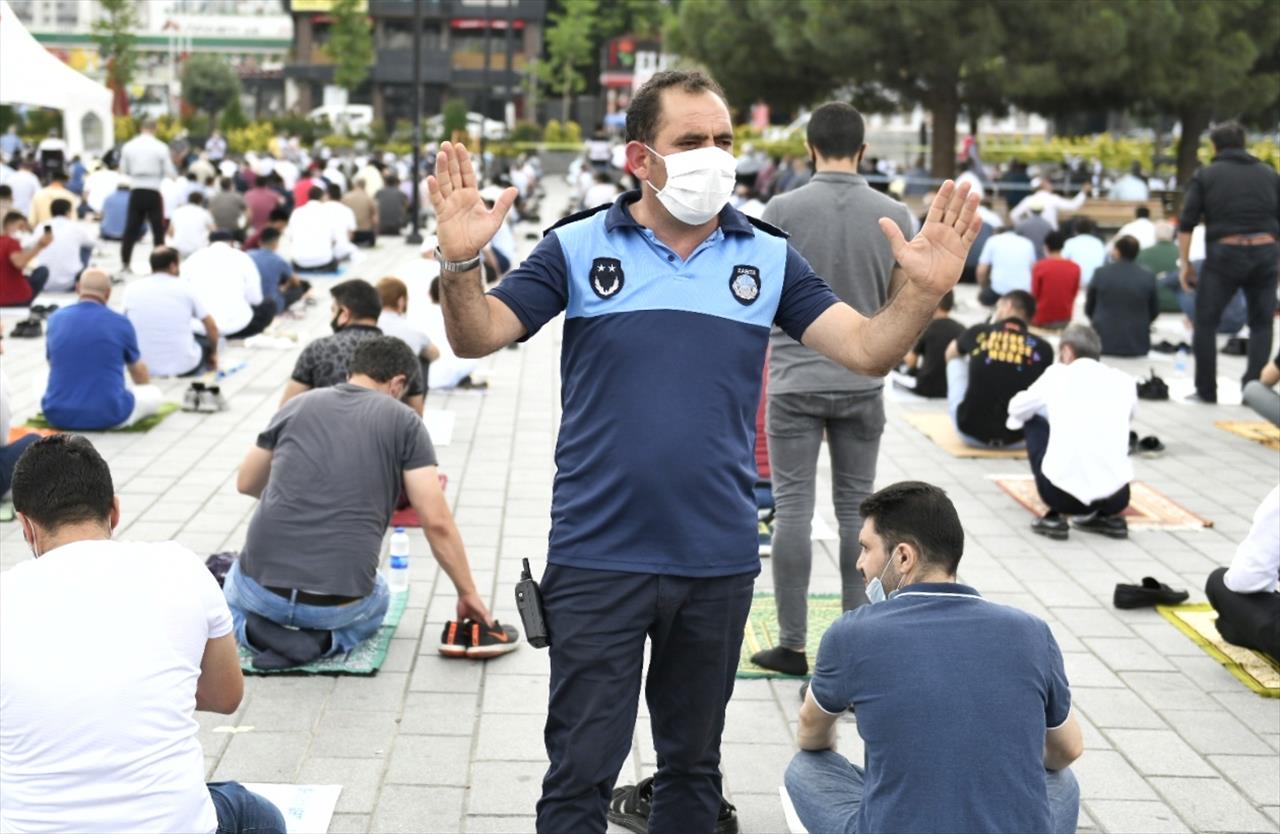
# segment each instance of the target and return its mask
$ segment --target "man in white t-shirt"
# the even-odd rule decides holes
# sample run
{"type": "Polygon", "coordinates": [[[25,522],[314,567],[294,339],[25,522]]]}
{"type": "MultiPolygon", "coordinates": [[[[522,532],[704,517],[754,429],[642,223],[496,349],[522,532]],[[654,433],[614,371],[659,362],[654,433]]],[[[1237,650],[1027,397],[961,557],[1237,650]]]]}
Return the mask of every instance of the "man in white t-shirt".
{"type": "Polygon", "coordinates": [[[83,192],[84,201],[95,215],[101,215],[106,198],[117,190],[121,178],[119,173],[103,164],[86,177],[83,192]]]}
{"type": "Polygon", "coordinates": [[[194,709],[232,715],[241,703],[244,688],[229,609],[215,579],[195,554],[173,542],[147,544],[112,541],[121,511],[107,464],[85,437],[61,434],[38,440],[23,453],[13,473],[13,502],[24,538],[36,558],[10,569],[0,590],[0,780],[0,831],[60,831],[285,832],[283,817],[274,805],[235,782],[204,783],[205,762],[194,709]]]}
{"type": "Polygon", "coordinates": [[[184,259],[208,245],[210,233],[216,228],[212,215],[204,207],[204,194],[199,191],[192,191],[188,197],[186,203],[178,207],[172,212],[168,229],[168,235],[171,244],[184,259]]]}
{"type": "Polygon", "coordinates": [[[218,229],[211,235],[209,246],[198,251],[181,264],[181,274],[190,284],[200,302],[217,323],[218,330],[228,338],[247,338],[262,332],[272,321],[276,313],[275,302],[271,297],[264,299],[260,275],[251,257],[233,246],[233,232],[218,229]]]}
{"type": "Polygon", "coordinates": [[[355,212],[342,202],[342,190],[337,184],[329,183],[325,188],[326,196],[321,204],[330,215],[334,228],[334,258],[339,261],[347,260],[356,250],[354,239],[358,224],[355,212]]]}
{"type": "Polygon", "coordinates": [[[324,190],[317,186],[310,188],[308,202],[293,212],[290,217],[287,232],[289,243],[288,249],[296,271],[328,272],[337,270],[335,250],[337,244],[336,227],[333,216],[323,203],[324,190]]]}
{"type": "Polygon", "coordinates": [[[39,252],[34,261],[36,271],[45,269],[48,277],[43,290],[47,292],[68,292],[73,290],[80,274],[85,268],[92,249],[94,239],[87,226],[71,217],[72,207],[70,201],[58,198],[52,202],[50,209],[52,216],[49,222],[36,231],[37,236],[46,227],[51,229],[53,239],[51,244],[39,252]]]}
{"type": "Polygon", "coordinates": [[[979,256],[976,274],[980,286],[979,301],[986,306],[992,306],[1006,293],[1016,290],[1030,292],[1032,270],[1036,260],[1034,244],[1027,238],[1017,234],[1012,227],[1007,227],[988,238],[979,256]]]}
{"type": "Polygon", "coordinates": [[[128,286],[123,312],[134,326],[141,355],[153,376],[190,376],[204,369],[216,369],[219,331],[216,321],[206,310],[189,283],[180,279],[178,253],[173,248],[161,247],[150,255],[151,275],[134,281],[128,286]],[[192,329],[197,323],[203,325],[204,336],[196,336],[192,329]]]}

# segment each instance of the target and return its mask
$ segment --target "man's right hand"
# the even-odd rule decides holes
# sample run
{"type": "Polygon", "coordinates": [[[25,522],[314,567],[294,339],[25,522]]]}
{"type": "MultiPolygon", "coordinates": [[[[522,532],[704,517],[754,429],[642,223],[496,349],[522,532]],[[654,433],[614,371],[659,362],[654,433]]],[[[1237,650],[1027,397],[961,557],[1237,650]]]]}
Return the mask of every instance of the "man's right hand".
{"type": "Polygon", "coordinates": [[[1192,292],[1196,288],[1197,282],[1197,277],[1195,271],[1190,264],[1185,263],[1180,266],[1179,273],[1179,282],[1181,287],[1184,292],[1192,292]]]}
{"type": "Polygon", "coordinates": [[[428,176],[428,190],[437,218],[437,234],[441,251],[449,261],[466,260],[477,255],[492,238],[503,222],[518,193],[514,187],[507,188],[497,200],[493,209],[487,209],[479,194],[476,175],[469,155],[463,145],[443,141],[437,156],[435,176],[428,176]]]}
{"type": "Polygon", "coordinates": [[[37,246],[41,249],[47,248],[53,241],[53,236],[51,232],[44,232],[37,240],[37,246]]]}
{"type": "Polygon", "coordinates": [[[487,626],[491,626],[495,623],[493,617],[479,594],[475,592],[459,595],[456,610],[458,621],[461,622],[466,619],[484,623],[487,626]]]}

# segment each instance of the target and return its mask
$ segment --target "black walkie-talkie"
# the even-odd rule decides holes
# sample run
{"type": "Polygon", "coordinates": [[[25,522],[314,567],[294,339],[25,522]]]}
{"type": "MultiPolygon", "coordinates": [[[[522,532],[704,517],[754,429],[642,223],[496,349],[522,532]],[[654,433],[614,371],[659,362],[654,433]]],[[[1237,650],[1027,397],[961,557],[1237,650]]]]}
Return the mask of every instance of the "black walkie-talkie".
{"type": "Polygon", "coordinates": [[[523,569],[521,578],[515,587],[515,599],[523,624],[526,638],[530,644],[536,648],[543,648],[550,645],[550,638],[545,619],[541,592],[538,583],[533,579],[528,559],[522,559],[523,569]]]}

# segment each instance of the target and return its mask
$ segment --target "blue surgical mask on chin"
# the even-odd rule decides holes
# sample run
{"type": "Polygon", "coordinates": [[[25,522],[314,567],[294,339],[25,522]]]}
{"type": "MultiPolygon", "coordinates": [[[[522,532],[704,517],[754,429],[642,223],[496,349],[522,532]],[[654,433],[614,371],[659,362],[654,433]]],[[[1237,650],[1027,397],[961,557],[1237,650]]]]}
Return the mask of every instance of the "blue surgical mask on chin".
{"type": "MultiPolygon", "coordinates": [[[[882,570],[881,574],[874,578],[866,585],[865,592],[870,604],[877,604],[886,601],[887,597],[883,584],[882,578],[892,561],[892,554],[882,570]]],[[[900,576],[899,589],[902,585],[900,576]]]]}

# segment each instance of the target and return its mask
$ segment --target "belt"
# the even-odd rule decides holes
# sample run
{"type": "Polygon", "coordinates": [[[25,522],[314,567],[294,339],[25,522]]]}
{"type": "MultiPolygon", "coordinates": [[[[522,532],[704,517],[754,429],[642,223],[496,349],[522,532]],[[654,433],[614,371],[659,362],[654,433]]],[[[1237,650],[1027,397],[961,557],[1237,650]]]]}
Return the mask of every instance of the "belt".
{"type": "MultiPolygon", "coordinates": [[[[356,601],[361,598],[337,595],[320,594],[296,590],[296,602],[303,604],[319,606],[340,606],[356,601]]],[[[278,596],[288,599],[294,599],[295,589],[280,588],[269,586],[262,586],[278,596]]]]}
{"type": "Polygon", "coordinates": [[[1238,234],[1225,236],[1216,240],[1215,242],[1229,245],[1246,246],[1257,246],[1273,244],[1277,240],[1275,236],[1269,233],[1260,233],[1256,234],[1238,234]]]}

